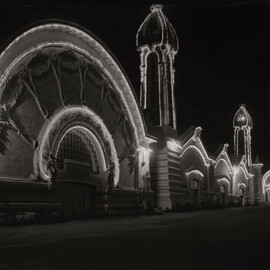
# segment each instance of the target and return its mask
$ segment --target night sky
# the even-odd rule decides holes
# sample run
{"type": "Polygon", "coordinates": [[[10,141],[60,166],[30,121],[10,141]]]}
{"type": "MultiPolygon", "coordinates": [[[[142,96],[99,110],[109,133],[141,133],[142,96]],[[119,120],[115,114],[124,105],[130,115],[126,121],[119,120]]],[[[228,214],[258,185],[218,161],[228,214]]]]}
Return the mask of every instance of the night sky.
{"type": "MultiPolygon", "coordinates": [[[[203,127],[202,138],[207,150],[213,152],[222,143],[230,143],[229,152],[233,153],[233,130],[232,123],[233,117],[240,104],[245,104],[254,122],[252,133],[252,143],[253,159],[258,154],[265,170],[270,168],[270,109],[269,105],[270,79],[270,2],[266,1],[187,1],[158,1],[164,4],[163,11],[176,30],[181,45],[175,61],[176,77],[176,93],[179,135],[183,134],[191,125],[203,127]]],[[[140,25],[149,13],[151,2],[147,1],[95,1],[61,1],[22,1],[16,1],[0,1],[0,41],[3,49],[16,33],[34,22],[47,19],[62,19],[71,21],[84,27],[97,36],[107,47],[119,61],[126,73],[136,93],[139,93],[139,54],[136,50],[135,36],[140,25]]]]}

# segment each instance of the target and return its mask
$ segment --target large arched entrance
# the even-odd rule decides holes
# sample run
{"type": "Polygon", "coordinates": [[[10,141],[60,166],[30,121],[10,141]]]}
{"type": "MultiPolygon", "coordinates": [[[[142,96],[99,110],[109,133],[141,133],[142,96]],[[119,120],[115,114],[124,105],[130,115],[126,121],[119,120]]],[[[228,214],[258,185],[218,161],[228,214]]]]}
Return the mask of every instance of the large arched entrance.
{"type": "Polygon", "coordinates": [[[97,198],[98,194],[97,190],[100,189],[100,185],[103,180],[105,172],[105,160],[103,152],[98,140],[90,131],[83,127],[79,126],[75,126],[67,130],[58,143],[55,155],[57,161],[58,173],[57,181],[60,183],[60,200],[63,205],[64,216],[74,218],[92,215],[95,213],[95,208],[97,201],[101,198],[97,198]]]}
{"type": "Polygon", "coordinates": [[[63,206],[63,212],[65,217],[74,218],[91,215],[95,213],[97,206],[104,210],[106,207],[106,196],[104,197],[108,190],[118,185],[119,179],[119,165],[115,145],[110,133],[103,121],[90,109],[83,106],[70,106],[69,108],[63,107],[55,113],[48,125],[44,125],[39,137],[40,144],[36,151],[36,174],[40,175],[59,190],[59,199],[63,206]],[[56,169],[52,169],[53,159],[55,163],[56,169]],[[54,170],[58,171],[55,176],[54,170]]]}
{"type": "Polygon", "coordinates": [[[61,201],[69,216],[82,216],[86,212],[90,213],[94,205],[101,208],[114,209],[121,207],[131,207],[142,203],[139,195],[141,191],[142,179],[149,171],[149,146],[154,140],[147,137],[144,122],[132,88],[120,65],[104,46],[86,30],[67,22],[56,23],[48,22],[31,28],[19,35],[0,55],[0,115],[6,134],[0,139],[4,146],[0,166],[0,176],[24,183],[28,187],[22,190],[29,194],[21,199],[14,192],[8,196],[15,202],[40,203],[45,205],[61,201]],[[58,186],[45,191],[46,185],[54,187],[55,182],[58,186]],[[38,186],[39,196],[31,186],[38,186]],[[27,188],[34,190],[28,192],[27,188]]]}

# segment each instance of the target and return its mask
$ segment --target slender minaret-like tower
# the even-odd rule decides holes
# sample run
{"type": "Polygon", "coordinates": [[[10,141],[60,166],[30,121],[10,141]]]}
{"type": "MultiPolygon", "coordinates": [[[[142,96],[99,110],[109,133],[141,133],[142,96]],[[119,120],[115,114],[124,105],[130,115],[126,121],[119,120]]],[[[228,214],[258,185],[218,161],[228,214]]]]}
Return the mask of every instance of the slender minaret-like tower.
{"type": "Polygon", "coordinates": [[[141,63],[140,68],[141,75],[140,98],[140,102],[144,115],[147,127],[149,133],[155,135],[160,135],[160,134],[172,136],[177,133],[174,88],[174,58],[178,51],[178,39],[174,29],[162,11],[162,5],[158,4],[150,6],[151,13],[149,14],[141,25],[137,33],[136,40],[137,49],[140,53],[140,59],[141,63]]]}
{"type": "Polygon", "coordinates": [[[242,104],[236,113],[233,120],[234,134],[234,154],[237,155],[245,155],[246,157],[246,164],[248,168],[249,171],[251,171],[252,162],[251,143],[251,130],[253,126],[253,121],[244,104],[242,104]]]}
{"type": "Polygon", "coordinates": [[[175,156],[180,154],[176,120],[175,96],[174,89],[175,81],[174,77],[175,71],[173,66],[175,56],[178,51],[178,39],[174,29],[162,11],[162,5],[157,4],[150,6],[151,13],[148,15],[139,28],[136,38],[137,49],[140,53],[140,84],[140,104],[143,112],[148,134],[157,137],[156,143],[151,144],[152,152],[150,156],[151,189],[155,192],[155,203],[159,209],[171,209],[176,205],[175,199],[180,198],[179,190],[181,189],[181,170],[178,162],[174,162],[175,156]],[[168,159],[164,161],[164,156],[168,159]]]}

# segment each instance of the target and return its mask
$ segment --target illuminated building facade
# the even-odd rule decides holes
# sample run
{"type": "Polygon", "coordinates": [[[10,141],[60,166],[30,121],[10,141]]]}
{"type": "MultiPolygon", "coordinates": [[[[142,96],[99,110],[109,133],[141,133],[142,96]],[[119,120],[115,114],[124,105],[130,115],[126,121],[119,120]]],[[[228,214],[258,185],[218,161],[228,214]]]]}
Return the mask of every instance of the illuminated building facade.
{"type": "Polygon", "coordinates": [[[197,207],[260,202],[269,197],[270,185],[270,172],[262,177],[261,172],[262,165],[258,160],[252,165],[251,150],[251,138],[252,120],[245,107],[241,106],[234,117],[235,143],[235,153],[232,157],[227,153],[228,145],[224,145],[217,154],[211,155],[207,152],[201,140],[201,127],[191,128],[179,137],[176,122],[176,105],[174,95],[174,60],[179,48],[177,36],[173,27],[164,14],[161,5],[152,5],[150,13],[140,27],[136,36],[137,47],[140,57],[140,104],[138,104],[133,88],[120,65],[99,40],[86,30],[67,22],[43,23],[27,30],[11,42],[0,55],[0,150],[1,154],[0,171],[0,210],[4,212],[59,211],[66,217],[71,218],[110,211],[126,211],[132,209],[144,209],[156,207],[163,209],[178,209],[188,204],[197,207]]]}
{"type": "Polygon", "coordinates": [[[3,211],[10,209],[19,210],[56,209],[61,208],[67,217],[80,217],[90,213],[137,207],[145,205],[145,192],[150,198],[151,194],[147,184],[149,171],[149,145],[155,140],[147,135],[143,118],[130,84],[118,64],[99,41],[86,31],[67,23],[44,23],[28,30],[16,38],[0,55],[1,70],[3,70],[0,80],[1,95],[0,120],[1,125],[0,200],[3,211]]]}

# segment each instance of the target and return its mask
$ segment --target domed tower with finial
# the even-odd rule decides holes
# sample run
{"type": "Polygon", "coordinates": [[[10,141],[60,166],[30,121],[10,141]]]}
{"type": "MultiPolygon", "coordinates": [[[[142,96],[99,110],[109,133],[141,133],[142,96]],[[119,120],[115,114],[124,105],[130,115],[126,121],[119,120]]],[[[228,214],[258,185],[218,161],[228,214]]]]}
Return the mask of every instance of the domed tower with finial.
{"type": "Polygon", "coordinates": [[[246,164],[249,170],[251,170],[252,161],[251,146],[251,130],[253,126],[253,122],[251,117],[247,110],[246,109],[245,104],[241,104],[235,115],[233,120],[234,134],[234,154],[237,155],[245,155],[246,157],[246,164]]]}
{"type": "Polygon", "coordinates": [[[174,29],[162,11],[163,6],[159,4],[155,4],[150,7],[151,12],[141,25],[137,33],[136,40],[137,49],[140,53],[140,59],[141,63],[140,68],[141,75],[140,98],[140,102],[144,115],[148,131],[153,132],[160,127],[172,134],[176,134],[176,116],[174,90],[174,58],[178,51],[178,39],[174,29]]]}

